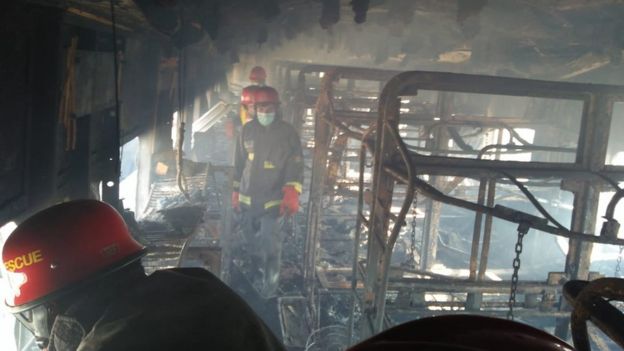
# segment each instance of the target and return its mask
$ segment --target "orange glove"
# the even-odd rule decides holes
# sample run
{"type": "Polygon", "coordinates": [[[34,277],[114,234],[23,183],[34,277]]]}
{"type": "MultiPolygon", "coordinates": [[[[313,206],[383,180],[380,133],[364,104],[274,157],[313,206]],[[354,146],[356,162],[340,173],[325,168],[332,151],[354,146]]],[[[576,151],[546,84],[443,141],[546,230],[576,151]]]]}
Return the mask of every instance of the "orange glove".
{"type": "Polygon", "coordinates": [[[225,134],[228,139],[234,139],[235,133],[235,128],[234,121],[230,118],[228,118],[225,122],[224,124],[225,134]]]}
{"type": "Polygon", "coordinates": [[[236,211],[240,211],[239,194],[239,192],[237,191],[233,191],[232,194],[231,202],[232,208],[236,210],[236,211]]]}
{"type": "Polygon", "coordinates": [[[298,212],[299,208],[299,194],[293,186],[286,186],[282,189],[284,195],[280,207],[280,215],[284,215],[286,213],[289,215],[293,215],[298,212]]]}

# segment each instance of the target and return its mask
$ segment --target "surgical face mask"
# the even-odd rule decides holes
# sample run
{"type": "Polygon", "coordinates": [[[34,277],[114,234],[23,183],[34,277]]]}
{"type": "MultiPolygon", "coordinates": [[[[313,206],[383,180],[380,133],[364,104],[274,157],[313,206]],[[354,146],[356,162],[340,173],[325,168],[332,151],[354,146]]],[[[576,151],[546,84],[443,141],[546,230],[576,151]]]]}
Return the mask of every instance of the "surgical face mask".
{"type": "Polygon", "coordinates": [[[275,112],[256,112],[256,117],[259,123],[265,127],[269,125],[274,121],[275,117],[275,112]]]}

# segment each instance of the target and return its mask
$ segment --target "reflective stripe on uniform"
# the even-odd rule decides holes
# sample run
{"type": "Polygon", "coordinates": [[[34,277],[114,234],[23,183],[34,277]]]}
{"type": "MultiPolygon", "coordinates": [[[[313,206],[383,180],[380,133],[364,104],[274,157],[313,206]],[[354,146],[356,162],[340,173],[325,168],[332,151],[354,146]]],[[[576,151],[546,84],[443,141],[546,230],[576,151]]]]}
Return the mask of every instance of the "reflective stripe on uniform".
{"type": "Polygon", "coordinates": [[[249,153],[248,156],[248,160],[253,161],[254,159],[254,153],[249,153]]]}
{"type": "Polygon", "coordinates": [[[250,196],[242,195],[244,194],[239,194],[239,202],[247,205],[251,206],[251,198],[250,196]]]}
{"type": "Polygon", "coordinates": [[[280,205],[282,201],[280,200],[272,200],[274,201],[270,201],[266,203],[265,202],[264,208],[267,209],[280,205]]]}
{"type": "Polygon", "coordinates": [[[269,161],[264,161],[264,169],[272,169],[276,168],[274,164],[269,161]]]}
{"type": "Polygon", "coordinates": [[[302,184],[298,182],[290,182],[286,183],[286,186],[290,186],[294,187],[296,191],[300,194],[302,193],[302,184]]]}

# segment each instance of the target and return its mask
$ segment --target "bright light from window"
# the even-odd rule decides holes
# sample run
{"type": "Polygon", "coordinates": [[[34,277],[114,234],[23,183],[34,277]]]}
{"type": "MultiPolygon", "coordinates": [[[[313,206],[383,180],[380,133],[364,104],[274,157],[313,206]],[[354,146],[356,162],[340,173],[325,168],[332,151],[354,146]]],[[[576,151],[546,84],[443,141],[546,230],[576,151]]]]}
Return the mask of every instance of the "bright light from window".
{"type": "MultiPolygon", "coordinates": [[[[516,161],[527,162],[531,161],[532,153],[530,152],[525,152],[521,153],[502,154],[500,159],[506,161],[516,161]]],[[[530,144],[533,144],[535,136],[535,130],[530,128],[514,128],[514,130],[517,134],[519,136],[530,144]]],[[[503,129],[503,144],[510,143],[512,139],[509,131],[503,129]]],[[[513,138],[514,144],[519,144],[518,140],[515,138],[513,138]]]]}
{"type": "MultiPolygon", "coordinates": [[[[4,310],[0,308],[0,350],[14,351],[16,350],[16,346],[14,338],[14,331],[15,321],[14,317],[4,310]]],[[[4,243],[11,233],[16,229],[17,225],[15,222],[11,221],[0,227],[0,252],[4,243]]],[[[9,289],[8,285],[5,279],[6,275],[5,271],[0,270],[0,296],[5,296],[6,291],[9,289]]]]}
{"type": "Polygon", "coordinates": [[[2,238],[2,242],[4,242],[12,232],[16,229],[17,225],[15,222],[11,221],[0,227],[0,235],[2,238]]]}
{"type": "Polygon", "coordinates": [[[617,165],[620,166],[624,165],[624,152],[621,151],[616,153],[609,164],[613,165],[617,165]]]}

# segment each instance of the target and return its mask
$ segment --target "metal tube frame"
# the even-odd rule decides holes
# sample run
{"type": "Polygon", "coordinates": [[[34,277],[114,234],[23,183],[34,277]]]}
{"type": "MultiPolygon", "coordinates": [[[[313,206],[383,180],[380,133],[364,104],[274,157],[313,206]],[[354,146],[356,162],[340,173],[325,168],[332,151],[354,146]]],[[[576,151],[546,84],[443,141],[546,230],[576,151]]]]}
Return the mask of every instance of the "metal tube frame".
{"type": "MultiPolygon", "coordinates": [[[[624,100],[624,87],[554,82],[445,73],[421,72],[406,72],[396,76],[385,86],[380,99],[374,156],[373,197],[368,236],[386,238],[390,214],[386,207],[392,196],[393,185],[388,182],[388,176],[433,199],[517,223],[522,222],[527,215],[520,212],[498,206],[492,207],[447,196],[415,176],[419,173],[430,174],[475,176],[475,173],[484,177],[499,178],[501,169],[516,176],[522,175],[542,177],[560,176],[565,179],[569,178],[584,179],[589,174],[601,174],[624,179],[624,167],[604,167],[606,147],[604,127],[609,128],[613,101],[624,100]],[[584,105],[576,162],[572,164],[475,160],[420,155],[408,151],[398,132],[400,96],[414,96],[421,89],[442,91],[581,100],[584,105]],[[597,158],[587,157],[597,152],[597,158]],[[599,130],[603,135],[602,139],[598,138],[599,130]]],[[[367,307],[367,312],[375,322],[372,334],[381,331],[385,312],[385,294],[388,283],[388,268],[397,230],[405,216],[405,209],[411,198],[409,191],[388,240],[378,247],[369,248],[368,267],[368,278],[375,278],[373,285],[369,280],[367,291],[375,297],[367,307]]],[[[582,245],[589,242],[616,244],[624,243],[621,239],[598,237],[591,234],[591,219],[581,222],[580,218],[595,217],[595,211],[587,206],[594,207],[597,201],[593,187],[603,180],[589,179],[575,197],[575,212],[572,230],[556,228],[544,222],[531,223],[531,227],[545,232],[570,238],[582,245]]],[[[587,249],[569,253],[566,273],[572,276],[587,272],[588,264],[587,249]]],[[[369,240],[370,244],[379,240],[369,240]]]]}

